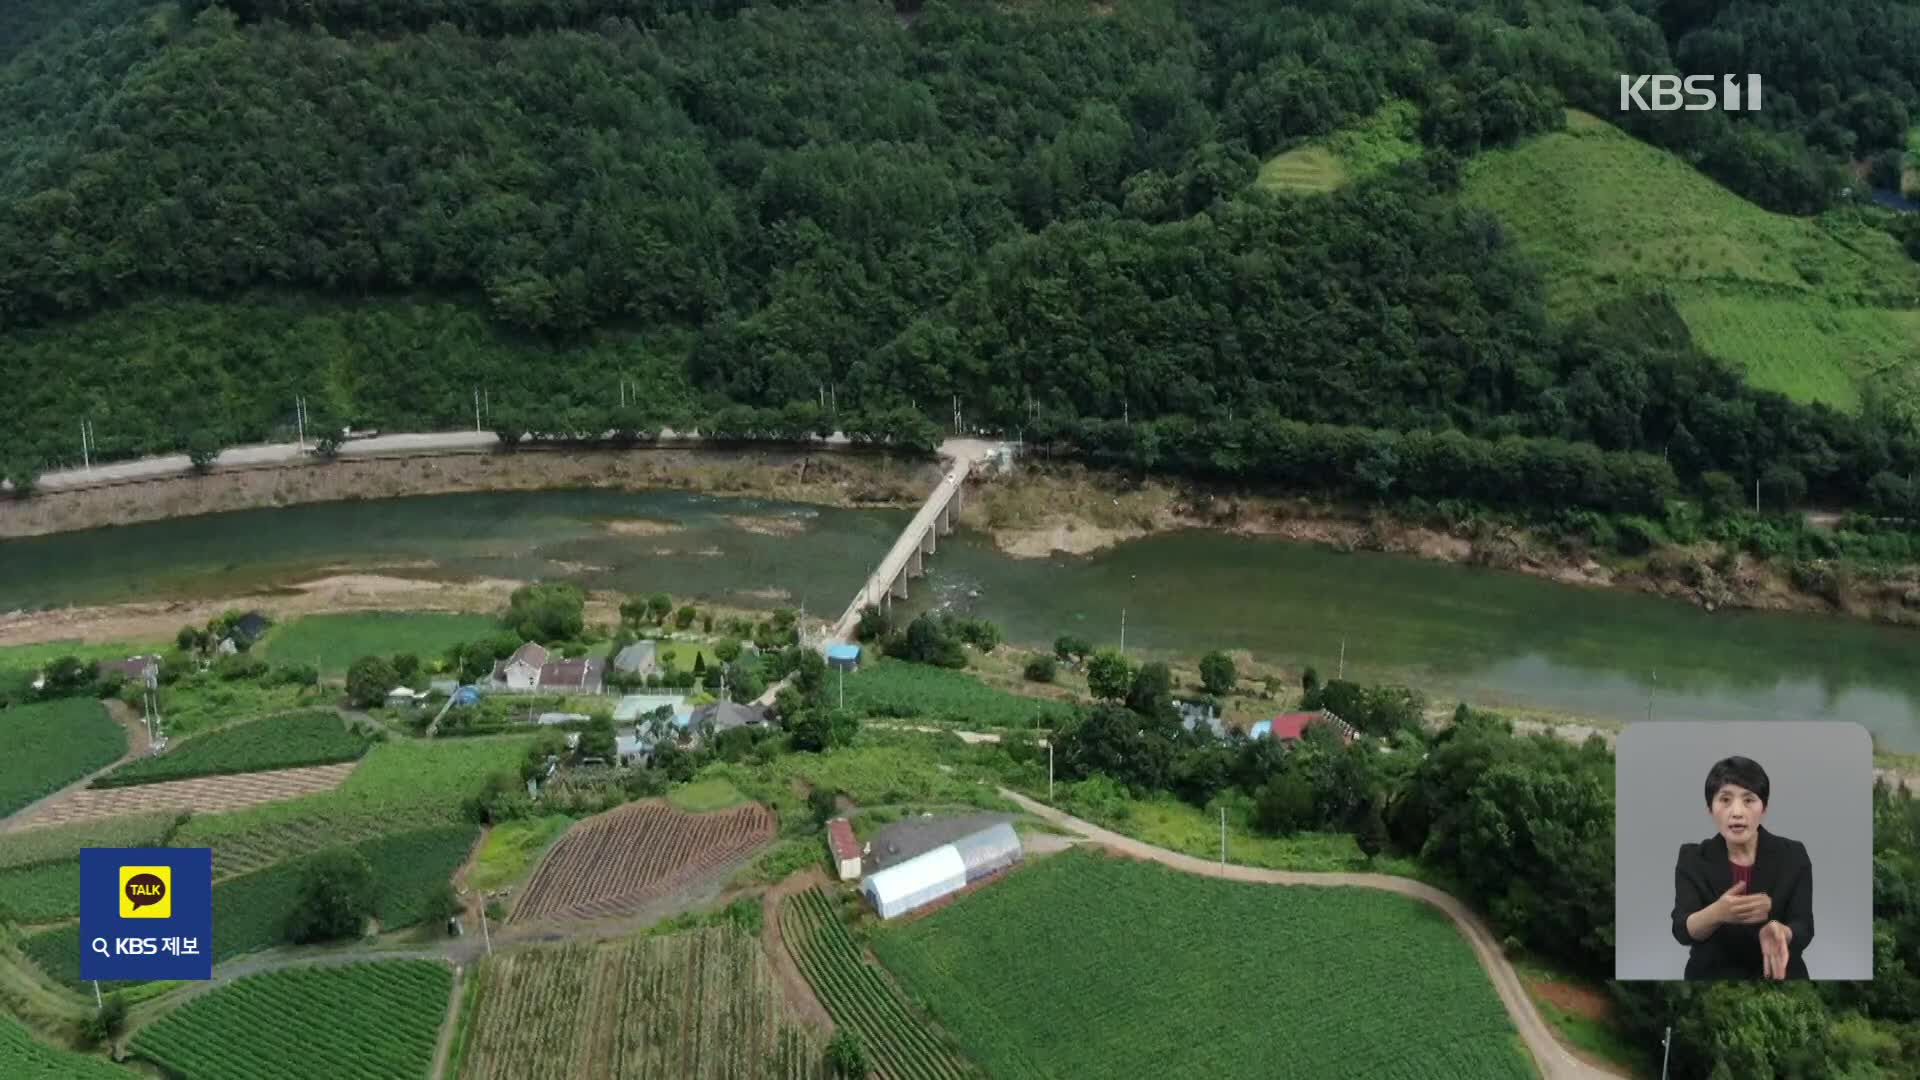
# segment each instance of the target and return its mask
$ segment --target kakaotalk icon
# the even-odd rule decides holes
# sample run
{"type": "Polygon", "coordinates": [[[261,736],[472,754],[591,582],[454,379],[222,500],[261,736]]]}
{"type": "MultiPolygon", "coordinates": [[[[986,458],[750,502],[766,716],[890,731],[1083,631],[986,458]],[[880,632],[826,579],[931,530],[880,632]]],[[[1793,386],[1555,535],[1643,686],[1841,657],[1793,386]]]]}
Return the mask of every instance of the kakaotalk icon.
{"type": "Polygon", "coordinates": [[[125,918],[171,918],[171,866],[122,866],[120,870],[120,917],[125,918]]]}

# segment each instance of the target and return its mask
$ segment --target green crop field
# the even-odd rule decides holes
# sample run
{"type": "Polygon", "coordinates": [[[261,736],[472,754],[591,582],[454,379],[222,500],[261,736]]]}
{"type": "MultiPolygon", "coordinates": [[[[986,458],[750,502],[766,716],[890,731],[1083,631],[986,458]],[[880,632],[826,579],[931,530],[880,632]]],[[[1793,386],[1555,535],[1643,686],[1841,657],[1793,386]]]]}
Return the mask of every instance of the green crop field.
{"type": "MultiPolygon", "coordinates": [[[[416,923],[428,916],[436,892],[466,858],[478,836],[478,826],[460,825],[411,830],[365,840],[353,846],[370,862],[376,887],[375,912],[383,930],[392,930],[416,923]]],[[[210,953],[216,962],[286,942],[286,920],[296,904],[306,860],[298,857],[243,876],[216,882],[213,891],[214,930],[210,953]]],[[[77,926],[71,924],[29,936],[22,945],[28,956],[54,980],[79,987],[79,940],[77,926]]]]}
{"type": "Polygon", "coordinates": [[[349,730],[337,714],[329,710],[272,717],[227,727],[186,739],[161,755],[135,759],[93,782],[93,787],[117,787],[176,780],[199,776],[232,774],[327,764],[356,759],[367,750],[368,739],[349,730]]]}
{"type": "Polygon", "coordinates": [[[422,612],[360,612],[304,616],[273,628],[255,649],[275,664],[316,664],[325,676],[343,675],[354,660],[367,655],[391,656],[408,652],[428,662],[453,646],[499,631],[498,622],[482,615],[422,612]]]}
{"type": "Polygon", "coordinates": [[[732,927],[716,927],[600,945],[523,949],[483,961],[473,974],[479,985],[459,1075],[464,1080],[520,1080],[529,1076],[560,1080],[587,1075],[628,1080],[815,1080],[824,1076],[824,1057],[817,1036],[787,1018],[776,978],[757,939],[732,927]]]}
{"type": "Polygon", "coordinates": [[[228,681],[211,672],[191,674],[162,691],[162,703],[167,732],[175,738],[248,719],[300,709],[330,707],[338,692],[309,686],[289,685],[270,686],[246,680],[228,681]]]}
{"type": "Polygon", "coordinates": [[[1027,865],[995,884],[915,921],[880,926],[871,941],[879,958],[992,1075],[1002,1078],[1076,1076],[1176,1078],[1188,1077],[1361,1076],[1415,1080],[1528,1080],[1535,1075],[1507,1015],[1469,946],[1443,914],[1411,898],[1360,888],[1284,887],[1223,881],[1077,849],[1027,865]]]}
{"type": "Polygon", "coordinates": [[[172,1074],[202,1080],[321,1080],[343,1077],[417,1080],[429,1071],[453,982],[447,965],[435,961],[403,960],[291,969],[250,976],[202,995],[137,1032],[129,1045],[134,1054],[154,1062],[172,1074]]]}
{"type": "Polygon", "coordinates": [[[35,1040],[28,1030],[10,1015],[0,1011],[0,1075],[25,1080],[127,1080],[130,1074],[102,1058],[78,1054],[48,1046],[35,1040]]]}
{"type": "Polygon", "coordinates": [[[1363,121],[1274,156],[1263,164],[1254,183],[1257,187],[1289,193],[1310,194],[1330,192],[1351,181],[1374,175],[1423,153],[1417,134],[1419,118],[1418,108],[1408,101],[1391,102],[1363,121]]]}
{"type": "Polygon", "coordinates": [[[785,754],[761,765],[715,763],[702,771],[700,779],[724,778],[753,799],[773,808],[782,820],[797,820],[806,817],[804,789],[817,787],[842,792],[858,804],[869,806],[902,804],[979,806],[991,809],[1008,809],[1011,805],[997,796],[991,786],[976,784],[971,778],[943,770],[940,759],[920,743],[882,741],[887,733],[862,734],[854,746],[828,754],[785,754]]]}
{"type": "MultiPolygon", "coordinates": [[[[986,727],[1024,728],[1055,725],[1072,716],[1073,706],[1059,700],[1030,697],[995,689],[965,672],[891,659],[881,659],[867,663],[844,679],[846,707],[864,716],[950,720],[986,727]]],[[[826,692],[830,700],[837,700],[841,677],[831,672],[827,675],[826,692]]]]}
{"type": "Polygon", "coordinates": [[[0,871],[0,916],[25,923],[47,922],[79,915],[79,862],[74,860],[0,871]]]}
{"type": "Polygon", "coordinates": [[[726,779],[716,777],[699,780],[675,787],[666,794],[667,801],[676,808],[692,813],[700,813],[727,808],[746,801],[746,797],[726,779]]]}
{"type": "Polygon", "coordinates": [[[781,906],[781,925],[786,946],[836,1025],[853,1030],[861,1038],[879,1072],[896,1080],[934,1080],[975,1075],[965,1060],[919,1018],[852,941],[832,900],[820,889],[811,889],[788,898],[781,906]]]}
{"type": "Polygon", "coordinates": [[[135,847],[164,846],[181,821],[181,816],[170,812],[104,819],[0,834],[0,869],[11,869],[48,863],[76,860],[82,847],[135,847]]]}
{"type": "Polygon", "coordinates": [[[464,801],[477,794],[493,773],[515,774],[532,736],[505,736],[452,740],[384,742],[376,745],[340,786],[332,791],[227,813],[194,817],[172,839],[176,846],[211,846],[217,879],[248,872],[295,855],[392,831],[398,824],[413,828],[464,822],[464,801]]]}
{"type": "Polygon", "coordinates": [[[1475,157],[1464,172],[1464,199],[1495,211],[1545,275],[1550,311],[1568,317],[1620,296],[1667,290],[1700,347],[1744,370],[1754,383],[1804,401],[1820,400],[1845,408],[1858,407],[1864,386],[1877,383],[1897,403],[1920,408],[1920,269],[1887,233],[1842,215],[1811,219],[1775,214],[1742,200],[1672,155],[1631,138],[1597,117],[1571,111],[1567,129],[1475,157]]]}
{"type": "Polygon", "coordinates": [[[10,814],[112,762],[128,750],[127,734],[109,715],[101,703],[90,698],[70,698],[0,710],[0,777],[0,817],[10,814]]]}

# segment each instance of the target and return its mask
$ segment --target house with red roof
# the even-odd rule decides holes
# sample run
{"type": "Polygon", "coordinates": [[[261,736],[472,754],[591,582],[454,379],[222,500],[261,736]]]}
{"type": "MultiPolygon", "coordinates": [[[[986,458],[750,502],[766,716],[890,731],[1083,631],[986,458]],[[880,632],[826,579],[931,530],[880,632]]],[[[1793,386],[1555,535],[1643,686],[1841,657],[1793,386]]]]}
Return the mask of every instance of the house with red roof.
{"type": "Polygon", "coordinates": [[[1343,743],[1351,744],[1359,734],[1352,726],[1329,711],[1323,709],[1315,712],[1297,712],[1282,714],[1271,719],[1258,722],[1248,731],[1251,738],[1273,738],[1282,742],[1296,742],[1302,738],[1307,727],[1314,723],[1327,723],[1333,725],[1341,736],[1343,743]]]}
{"type": "Polygon", "coordinates": [[[828,841],[841,880],[857,880],[862,874],[862,849],[846,818],[836,818],[829,821],[827,828],[828,841]]]}

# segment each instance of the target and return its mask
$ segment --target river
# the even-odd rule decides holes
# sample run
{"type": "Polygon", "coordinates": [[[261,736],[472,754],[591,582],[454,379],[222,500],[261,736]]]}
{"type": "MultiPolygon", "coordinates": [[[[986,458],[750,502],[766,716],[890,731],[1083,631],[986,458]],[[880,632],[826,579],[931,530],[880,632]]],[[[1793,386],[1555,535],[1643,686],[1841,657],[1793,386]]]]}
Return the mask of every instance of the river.
{"type": "MultiPolygon", "coordinates": [[[[1844,619],[1701,609],[1636,593],[1560,585],[1524,576],[1402,557],[1192,531],[1129,542],[1090,556],[1013,560],[973,533],[943,538],[926,582],[914,582],[915,607],[931,602],[991,617],[1016,641],[1041,644],[1069,631],[1103,644],[1118,643],[1124,608],[1128,651],[1196,656],[1211,648],[1242,648],[1282,665],[1313,664],[1329,678],[1344,664],[1348,678],[1402,681],[1480,704],[1524,706],[1610,720],[1663,719],[1850,719],[1867,726],[1887,749],[1920,751],[1920,633],[1844,619]]],[[[411,576],[570,579],[590,588],[700,596],[759,606],[780,603],[837,616],[910,515],[904,511],[857,511],[663,492],[562,491],[434,496],[259,510],[0,543],[0,610],[270,590],[321,573],[394,567],[411,576]],[[617,534],[612,523],[637,520],[672,523],[658,535],[617,534]]]]}

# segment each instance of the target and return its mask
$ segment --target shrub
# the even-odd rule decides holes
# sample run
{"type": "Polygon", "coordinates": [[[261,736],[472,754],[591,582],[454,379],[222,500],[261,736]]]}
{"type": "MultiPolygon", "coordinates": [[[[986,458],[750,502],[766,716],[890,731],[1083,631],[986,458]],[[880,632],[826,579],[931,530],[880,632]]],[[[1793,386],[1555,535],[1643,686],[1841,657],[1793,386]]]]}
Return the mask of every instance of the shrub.
{"type": "Polygon", "coordinates": [[[375,892],[372,868],[364,856],[353,849],[331,849],[313,856],[304,869],[297,904],[289,918],[288,937],[297,944],[357,937],[374,910],[375,892]]]}
{"type": "Polygon", "coordinates": [[[1056,676],[1056,661],[1052,656],[1038,655],[1029,659],[1024,668],[1024,675],[1027,680],[1045,683],[1052,683],[1056,676]]]}

